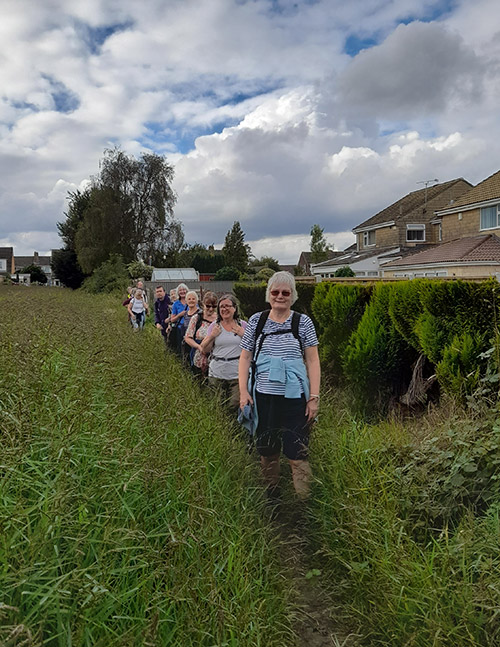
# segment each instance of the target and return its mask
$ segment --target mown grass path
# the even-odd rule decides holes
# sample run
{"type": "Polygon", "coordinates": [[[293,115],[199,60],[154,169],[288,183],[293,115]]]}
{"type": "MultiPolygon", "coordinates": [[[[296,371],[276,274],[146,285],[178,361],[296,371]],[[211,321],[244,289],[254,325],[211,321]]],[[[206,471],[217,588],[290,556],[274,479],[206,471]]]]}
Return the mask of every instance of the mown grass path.
{"type": "Polygon", "coordinates": [[[290,591],[279,557],[279,538],[265,518],[256,467],[220,407],[200,391],[176,360],[167,356],[153,329],[135,336],[125,324],[126,316],[111,299],[92,297],[63,290],[1,288],[0,305],[5,315],[0,325],[3,370],[0,377],[1,448],[0,453],[0,645],[99,645],[266,646],[295,644],[289,611],[290,591]]]}

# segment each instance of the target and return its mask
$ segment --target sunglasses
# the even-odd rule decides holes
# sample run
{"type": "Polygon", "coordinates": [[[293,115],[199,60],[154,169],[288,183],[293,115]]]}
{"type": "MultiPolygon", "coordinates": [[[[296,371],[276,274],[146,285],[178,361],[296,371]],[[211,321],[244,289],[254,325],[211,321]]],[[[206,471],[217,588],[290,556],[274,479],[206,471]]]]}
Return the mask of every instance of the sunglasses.
{"type": "Polygon", "coordinates": [[[291,295],[291,291],[289,290],[271,290],[270,293],[273,297],[276,297],[280,295],[280,294],[284,297],[288,297],[291,295]]]}
{"type": "Polygon", "coordinates": [[[217,306],[213,304],[205,304],[205,308],[210,309],[215,309],[217,306]]]}

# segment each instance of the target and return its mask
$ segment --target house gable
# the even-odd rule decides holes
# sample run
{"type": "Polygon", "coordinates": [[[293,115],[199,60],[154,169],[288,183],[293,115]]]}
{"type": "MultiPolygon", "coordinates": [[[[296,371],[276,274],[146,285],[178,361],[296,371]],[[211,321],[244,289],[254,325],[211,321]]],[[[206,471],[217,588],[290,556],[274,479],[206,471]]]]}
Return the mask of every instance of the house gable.
{"type": "Polygon", "coordinates": [[[443,208],[471,189],[472,185],[461,177],[454,180],[415,191],[410,193],[353,229],[357,237],[357,245],[360,250],[370,247],[380,248],[395,245],[417,245],[430,242],[434,243],[438,242],[438,228],[430,224],[437,209],[443,208]]]}

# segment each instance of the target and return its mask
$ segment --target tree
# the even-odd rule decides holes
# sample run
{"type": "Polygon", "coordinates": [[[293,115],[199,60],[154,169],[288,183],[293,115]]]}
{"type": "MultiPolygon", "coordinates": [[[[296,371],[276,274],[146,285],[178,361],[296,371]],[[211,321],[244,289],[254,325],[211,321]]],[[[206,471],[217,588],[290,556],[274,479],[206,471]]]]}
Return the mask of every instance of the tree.
{"type": "Polygon", "coordinates": [[[223,250],[227,265],[238,269],[243,272],[247,269],[251,252],[249,245],[244,243],[245,234],[242,230],[239,222],[235,221],[232,228],[228,232],[226,235],[223,250]]]}
{"type": "Polygon", "coordinates": [[[69,288],[76,289],[80,287],[85,279],[85,275],[81,269],[75,251],[70,249],[53,250],[51,261],[51,266],[54,276],[60,280],[62,284],[69,288]]]}
{"type": "Polygon", "coordinates": [[[258,267],[263,266],[271,269],[275,271],[280,271],[280,266],[278,260],[272,257],[268,256],[262,256],[260,259],[256,258],[251,262],[251,266],[255,266],[258,267]]]}
{"type": "Polygon", "coordinates": [[[129,276],[133,279],[142,279],[150,282],[152,275],[154,267],[147,265],[140,261],[134,261],[127,265],[127,269],[129,276]]]}
{"type": "Polygon", "coordinates": [[[324,235],[324,229],[317,224],[312,226],[310,233],[311,239],[310,247],[311,255],[311,263],[318,263],[328,259],[328,252],[330,248],[329,244],[328,244],[324,235]]]}
{"type": "Polygon", "coordinates": [[[344,266],[335,271],[334,276],[335,277],[354,277],[356,276],[354,271],[348,266],[344,266]]]}
{"type": "Polygon", "coordinates": [[[130,279],[125,265],[120,255],[111,254],[109,258],[96,269],[91,276],[84,281],[83,288],[86,291],[92,293],[107,293],[117,291],[124,291],[130,279]]]}
{"type": "Polygon", "coordinates": [[[120,254],[126,263],[142,259],[147,261],[175,250],[184,244],[181,224],[173,219],[173,207],[177,198],[171,187],[173,168],[164,157],[154,154],[142,154],[139,159],[129,156],[117,149],[104,151],[99,174],[91,178],[90,185],[84,192],[69,193],[70,209],[65,223],[59,223],[58,228],[67,249],[74,249],[78,262],[85,273],[89,274],[113,254],[120,254]]]}
{"type": "Polygon", "coordinates": [[[43,284],[47,283],[47,276],[43,271],[40,266],[32,264],[25,267],[21,270],[21,273],[30,274],[30,283],[38,283],[43,284]]]}
{"type": "Polygon", "coordinates": [[[55,277],[59,279],[62,284],[73,289],[77,289],[81,286],[86,275],[82,270],[77,257],[75,244],[76,234],[80,225],[82,224],[86,210],[90,202],[90,190],[87,189],[83,191],[69,192],[68,197],[69,206],[68,211],[63,215],[67,216],[65,221],[57,223],[59,234],[63,241],[64,245],[63,249],[55,251],[52,255],[51,266],[55,277]]]}
{"type": "Polygon", "coordinates": [[[215,274],[213,278],[214,281],[229,281],[238,280],[240,277],[240,272],[237,268],[230,266],[225,266],[218,270],[215,274]]]}

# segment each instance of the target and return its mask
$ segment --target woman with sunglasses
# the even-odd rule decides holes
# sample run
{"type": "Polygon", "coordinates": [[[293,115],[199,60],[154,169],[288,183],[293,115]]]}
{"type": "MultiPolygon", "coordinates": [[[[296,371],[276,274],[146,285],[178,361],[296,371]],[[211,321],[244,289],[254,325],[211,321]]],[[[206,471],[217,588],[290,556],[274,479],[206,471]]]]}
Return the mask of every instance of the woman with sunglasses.
{"type": "Polygon", "coordinates": [[[269,280],[266,293],[266,301],[270,303],[270,311],[253,315],[250,319],[241,343],[242,351],[239,364],[240,409],[244,409],[245,405],[253,405],[256,447],[261,457],[261,465],[269,499],[276,500],[279,495],[280,455],[282,449],[291,466],[293,482],[297,497],[305,500],[310,494],[311,471],[308,459],[308,445],[311,426],[318,413],[320,380],[320,366],[317,338],[313,322],[307,315],[294,314],[291,308],[297,297],[295,279],[290,273],[282,271],[274,274],[269,280]],[[254,376],[248,376],[253,359],[254,376]]]}
{"type": "Polygon", "coordinates": [[[217,296],[214,292],[208,291],[204,295],[202,304],[203,308],[202,314],[196,314],[191,319],[184,338],[186,344],[191,347],[191,352],[192,358],[191,362],[193,373],[205,377],[208,370],[208,357],[201,351],[200,347],[201,343],[206,336],[210,324],[215,321],[217,314],[217,296]]]}
{"type": "Polygon", "coordinates": [[[226,294],[219,298],[217,309],[217,320],[209,326],[206,336],[201,344],[201,349],[204,354],[212,353],[209,364],[208,379],[209,385],[221,391],[224,399],[235,413],[238,409],[240,400],[238,385],[238,362],[241,352],[240,343],[245,331],[246,321],[240,321],[237,302],[233,294],[226,294]]]}

